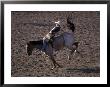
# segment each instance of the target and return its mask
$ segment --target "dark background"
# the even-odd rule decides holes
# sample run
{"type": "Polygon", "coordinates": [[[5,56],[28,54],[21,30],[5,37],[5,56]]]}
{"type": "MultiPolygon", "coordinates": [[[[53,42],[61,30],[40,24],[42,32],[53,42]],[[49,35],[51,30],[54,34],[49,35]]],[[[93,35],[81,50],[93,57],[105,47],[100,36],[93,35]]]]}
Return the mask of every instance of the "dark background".
{"type": "Polygon", "coordinates": [[[100,71],[99,73],[100,67],[100,12],[90,11],[85,12],[81,11],[83,12],[11,12],[11,38],[11,56],[12,60],[11,65],[11,75],[15,77],[15,76],[19,77],[30,76],[41,76],[52,77],[57,76],[62,77],[68,76],[79,77],[83,77],[100,76],[100,71]],[[63,66],[63,68],[55,68],[54,70],[50,69],[52,68],[52,63],[48,56],[43,54],[42,52],[38,50],[34,50],[31,56],[28,56],[26,52],[26,46],[27,42],[31,40],[36,41],[41,39],[55,26],[54,21],[60,20],[61,22],[61,31],[57,34],[59,35],[64,32],[69,32],[69,31],[66,24],[66,20],[69,15],[70,18],[72,23],[73,22],[74,23],[76,28],[75,33],[74,31],[76,41],[79,41],[80,43],[78,49],[83,56],[83,59],[80,55],[76,54],[76,55],[72,57],[70,61],[67,59],[69,52],[70,51],[66,48],[65,48],[62,50],[54,52],[56,53],[55,59],[59,64],[63,66]]]}

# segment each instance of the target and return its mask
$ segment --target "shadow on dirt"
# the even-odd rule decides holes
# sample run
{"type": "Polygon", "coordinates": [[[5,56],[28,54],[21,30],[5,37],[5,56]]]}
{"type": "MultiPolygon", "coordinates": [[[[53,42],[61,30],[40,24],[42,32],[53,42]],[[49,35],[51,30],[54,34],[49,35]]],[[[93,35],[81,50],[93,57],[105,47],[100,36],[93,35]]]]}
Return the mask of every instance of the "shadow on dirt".
{"type": "Polygon", "coordinates": [[[76,72],[89,73],[100,73],[100,67],[94,67],[90,68],[86,67],[88,68],[70,68],[66,69],[68,73],[69,72],[76,72]]]}

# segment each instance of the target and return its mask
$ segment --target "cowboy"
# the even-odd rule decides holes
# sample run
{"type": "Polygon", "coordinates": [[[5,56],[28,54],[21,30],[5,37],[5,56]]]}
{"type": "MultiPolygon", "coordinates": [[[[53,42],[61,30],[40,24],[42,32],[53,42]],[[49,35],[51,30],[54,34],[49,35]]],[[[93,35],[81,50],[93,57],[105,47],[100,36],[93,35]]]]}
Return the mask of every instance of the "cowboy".
{"type": "Polygon", "coordinates": [[[45,35],[47,36],[43,37],[43,48],[42,48],[44,52],[46,48],[48,42],[52,42],[55,35],[56,32],[57,34],[58,30],[59,32],[61,27],[60,26],[60,21],[54,23],[57,25],[47,34],[45,35]]]}

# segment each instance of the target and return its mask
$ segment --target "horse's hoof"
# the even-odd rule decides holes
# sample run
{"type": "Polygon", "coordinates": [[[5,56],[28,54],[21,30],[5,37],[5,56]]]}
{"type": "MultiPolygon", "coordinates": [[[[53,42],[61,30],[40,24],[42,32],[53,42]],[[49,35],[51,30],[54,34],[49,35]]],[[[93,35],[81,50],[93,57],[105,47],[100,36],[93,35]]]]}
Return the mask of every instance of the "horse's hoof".
{"type": "Polygon", "coordinates": [[[70,59],[69,55],[68,57],[68,61],[70,59]]]}
{"type": "Polygon", "coordinates": [[[67,59],[70,61],[71,59],[72,58],[67,59]]]}
{"type": "Polygon", "coordinates": [[[68,56],[68,60],[70,61],[72,56],[68,56]]]}
{"type": "Polygon", "coordinates": [[[58,68],[62,68],[64,67],[60,65],[58,68]]]}
{"type": "Polygon", "coordinates": [[[57,67],[58,68],[63,68],[63,66],[58,64],[57,67]]]}
{"type": "Polygon", "coordinates": [[[50,69],[52,70],[57,67],[55,66],[54,66],[50,69]]]}
{"type": "Polygon", "coordinates": [[[60,65],[56,65],[58,66],[55,66],[51,68],[52,70],[56,68],[62,68],[64,67],[60,65]]]}
{"type": "Polygon", "coordinates": [[[50,69],[53,70],[55,68],[53,67],[50,69]]]}

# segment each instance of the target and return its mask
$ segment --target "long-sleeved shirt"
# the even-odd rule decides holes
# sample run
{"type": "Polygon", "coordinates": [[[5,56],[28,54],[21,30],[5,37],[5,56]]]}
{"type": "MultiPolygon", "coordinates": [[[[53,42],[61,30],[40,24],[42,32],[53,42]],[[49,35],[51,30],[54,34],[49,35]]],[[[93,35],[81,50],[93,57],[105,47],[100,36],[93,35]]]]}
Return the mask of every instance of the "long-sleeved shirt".
{"type": "Polygon", "coordinates": [[[46,35],[43,39],[43,40],[48,41],[53,37],[55,36],[55,32],[56,33],[61,30],[59,29],[61,28],[59,24],[55,24],[57,25],[47,34],[46,35]]]}

